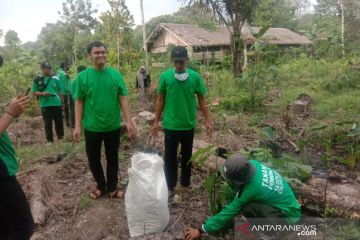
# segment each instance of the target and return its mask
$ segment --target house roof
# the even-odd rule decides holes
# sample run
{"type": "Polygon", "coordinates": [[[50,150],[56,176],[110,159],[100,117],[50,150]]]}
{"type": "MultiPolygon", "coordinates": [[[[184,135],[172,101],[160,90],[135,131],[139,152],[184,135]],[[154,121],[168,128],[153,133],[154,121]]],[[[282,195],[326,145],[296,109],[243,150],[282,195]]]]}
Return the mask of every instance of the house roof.
{"type": "MultiPolygon", "coordinates": [[[[206,29],[197,25],[166,23],[160,23],[154,31],[150,35],[147,40],[149,48],[162,31],[167,31],[182,42],[186,46],[190,47],[199,46],[207,46],[230,45],[231,37],[227,28],[219,25],[213,30],[206,29]]],[[[300,45],[313,44],[307,37],[298,34],[288,29],[282,28],[269,28],[260,39],[261,39],[270,44],[283,45],[300,45]]],[[[255,39],[252,34],[256,34],[260,31],[261,27],[243,27],[242,32],[243,37],[250,45],[255,39]]]]}

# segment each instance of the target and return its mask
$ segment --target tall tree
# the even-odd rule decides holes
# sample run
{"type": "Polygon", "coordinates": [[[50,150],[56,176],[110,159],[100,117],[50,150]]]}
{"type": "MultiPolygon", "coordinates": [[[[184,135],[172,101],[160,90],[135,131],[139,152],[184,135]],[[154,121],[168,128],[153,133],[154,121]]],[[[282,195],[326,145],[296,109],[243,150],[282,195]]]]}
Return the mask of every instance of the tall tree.
{"type": "Polygon", "coordinates": [[[92,15],[98,11],[92,8],[91,0],[67,0],[63,4],[63,11],[61,16],[65,23],[69,25],[72,35],[72,45],[73,61],[76,65],[77,59],[77,52],[79,41],[79,35],[90,35],[91,31],[94,27],[96,23],[96,19],[92,15]]]}
{"type": "Polygon", "coordinates": [[[132,16],[125,3],[125,0],[107,0],[110,6],[110,10],[106,11],[107,12],[101,14],[100,18],[103,24],[105,32],[105,38],[107,43],[112,46],[114,42],[114,38],[116,40],[117,62],[117,66],[120,67],[120,51],[121,45],[125,45],[129,44],[129,36],[131,39],[131,28],[134,24],[133,16],[132,16]]]}
{"type": "Polygon", "coordinates": [[[340,17],[341,15],[341,0],[317,0],[317,4],[314,6],[317,13],[318,13],[323,16],[340,17]]]}
{"type": "Polygon", "coordinates": [[[67,59],[72,59],[73,52],[72,47],[73,49],[73,35],[71,26],[63,22],[59,21],[55,23],[47,23],[42,29],[38,37],[38,42],[41,47],[37,50],[42,53],[44,57],[47,61],[55,62],[59,62],[63,61],[67,59]]]}
{"type": "Polygon", "coordinates": [[[360,38],[360,1],[358,0],[343,0],[344,18],[344,36],[346,43],[346,49],[349,54],[359,57],[360,55],[360,48],[359,44],[360,38]]]}
{"type": "Polygon", "coordinates": [[[143,0],[140,0],[140,6],[142,21],[142,25],[143,39],[143,43],[145,54],[145,61],[146,69],[148,69],[148,60],[147,45],[146,28],[145,24],[144,15],[143,0]]]}
{"type": "Polygon", "coordinates": [[[241,72],[241,65],[240,58],[242,50],[244,45],[242,38],[241,39],[242,29],[246,20],[249,20],[261,0],[202,0],[186,0],[182,2],[188,2],[190,5],[195,3],[213,11],[220,21],[222,21],[227,27],[231,35],[231,45],[233,60],[233,73],[234,77],[238,77],[241,72]]]}
{"type": "Polygon", "coordinates": [[[18,58],[21,54],[22,53],[21,42],[20,38],[18,36],[17,32],[13,31],[14,30],[10,30],[6,32],[4,36],[4,54],[7,59],[14,59],[18,58]]]}
{"type": "Polygon", "coordinates": [[[335,18],[340,18],[341,26],[340,24],[341,34],[341,38],[342,54],[344,58],[345,56],[345,7],[344,0],[317,0],[317,4],[315,7],[316,11],[322,16],[327,16],[335,18]]]}
{"type": "Polygon", "coordinates": [[[267,27],[265,26],[274,27],[284,27],[294,29],[296,24],[295,18],[297,7],[298,7],[294,1],[295,0],[261,0],[257,9],[255,13],[252,18],[252,25],[262,27],[267,27]]]}
{"type": "Polygon", "coordinates": [[[11,30],[7,31],[4,37],[4,41],[5,47],[11,48],[15,48],[20,46],[21,42],[20,38],[18,36],[17,32],[13,31],[14,30],[11,30]]]}

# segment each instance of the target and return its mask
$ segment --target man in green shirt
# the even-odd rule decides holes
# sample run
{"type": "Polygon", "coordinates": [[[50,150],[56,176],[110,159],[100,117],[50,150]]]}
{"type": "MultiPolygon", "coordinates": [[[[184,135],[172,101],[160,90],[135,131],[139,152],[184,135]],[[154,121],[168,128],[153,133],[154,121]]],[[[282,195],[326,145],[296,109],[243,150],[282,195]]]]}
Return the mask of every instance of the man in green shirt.
{"type": "Polygon", "coordinates": [[[190,240],[199,239],[204,232],[215,233],[223,228],[241,212],[251,223],[251,219],[262,219],[268,224],[294,224],[301,218],[301,210],[299,205],[293,192],[288,184],[279,173],[255,160],[248,161],[240,154],[235,154],[230,156],[222,167],[221,172],[223,176],[229,183],[233,190],[238,192],[233,201],[229,204],[219,213],[209,218],[197,229],[191,228],[187,229],[185,239],[190,240]],[[278,219],[278,223],[273,221],[278,219]],[[267,222],[266,219],[272,219],[267,222]]]}
{"type": "Polygon", "coordinates": [[[39,98],[42,116],[43,116],[44,125],[46,137],[48,144],[52,144],[53,140],[52,122],[54,121],[55,125],[55,128],[58,139],[62,139],[64,136],[64,129],[63,124],[62,113],[63,103],[64,103],[61,91],[61,84],[59,80],[51,75],[51,71],[52,67],[50,63],[44,61],[41,65],[42,75],[38,77],[33,80],[32,89],[33,94],[39,98]]]}
{"type": "MultiPolygon", "coordinates": [[[[76,77],[72,82],[71,88],[73,101],[77,100],[75,98],[76,79],[76,77]]],[[[82,65],[79,65],[77,68],[77,73],[79,76],[80,72],[81,72],[85,70],[86,70],[86,66],[82,65]]]]}
{"type": "Polygon", "coordinates": [[[70,128],[73,128],[75,124],[74,102],[73,100],[72,93],[72,85],[71,80],[69,75],[70,63],[66,62],[61,62],[60,65],[60,69],[57,74],[57,76],[60,81],[61,85],[61,90],[64,101],[65,120],[66,126],[70,128]]]}
{"type": "Polygon", "coordinates": [[[80,73],[76,79],[75,94],[75,128],[73,134],[75,141],[80,141],[81,124],[84,130],[86,149],[90,168],[97,185],[90,193],[90,197],[96,199],[100,197],[107,191],[110,193],[110,197],[123,198],[123,192],[117,190],[118,176],[118,154],[120,139],[120,110],[122,110],[126,120],[126,127],[130,138],[133,134],[133,130],[128,102],[126,96],[128,93],[122,76],[116,69],[106,66],[106,46],[98,40],[88,45],[87,51],[94,66],[88,68],[80,73]],[[101,165],[101,148],[102,142],[104,142],[107,164],[105,181],[103,169],[101,165]]]}
{"type": "Polygon", "coordinates": [[[171,58],[174,64],[174,67],[161,74],[159,82],[158,95],[156,105],[155,120],[152,129],[153,134],[156,135],[159,128],[159,121],[162,113],[164,110],[163,123],[163,127],[165,130],[165,154],[164,161],[165,175],[170,196],[174,195],[174,190],[177,183],[178,161],[178,145],[181,144],[180,158],[181,164],[181,178],[180,183],[183,187],[190,188],[191,168],[191,164],[189,161],[192,155],[192,150],[194,134],[194,130],[196,125],[196,114],[197,110],[196,99],[197,98],[200,109],[205,117],[207,134],[210,134],[211,125],[210,116],[206,104],[205,96],[206,90],[200,74],[186,67],[188,59],[188,53],[185,47],[181,46],[175,46],[171,52],[171,58]]]}
{"type": "MultiPolygon", "coordinates": [[[[12,120],[22,114],[28,106],[31,98],[27,96],[13,98],[6,108],[0,120],[0,239],[5,239],[28,240],[32,235],[35,227],[33,218],[25,195],[21,187],[16,178],[16,174],[18,170],[18,163],[16,159],[15,151],[11,143],[8,135],[6,131],[12,120]]],[[[0,55],[0,66],[2,66],[3,60],[0,55]]]]}

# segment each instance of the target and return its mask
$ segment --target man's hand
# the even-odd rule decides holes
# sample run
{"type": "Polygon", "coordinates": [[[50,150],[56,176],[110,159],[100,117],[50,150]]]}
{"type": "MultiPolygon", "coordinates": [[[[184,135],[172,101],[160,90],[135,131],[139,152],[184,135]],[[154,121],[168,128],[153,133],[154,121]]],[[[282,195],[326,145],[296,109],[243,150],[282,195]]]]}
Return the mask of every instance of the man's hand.
{"type": "Polygon", "coordinates": [[[80,135],[81,129],[79,127],[75,127],[73,133],[73,137],[74,141],[79,142],[80,140],[80,135]]]}
{"type": "Polygon", "coordinates": [[[52,95],[48,92],[43,92],[42,91],[41,96],[49,96],[52,95]]]}
{"type": "Polygon", "coordinates": [[[131,122],[127,122],[126,124],[127,134],[128,132],[128,137],[131,139],[134,135],[135,134],[133,124],[131,122]]]}
{"type": "Polygon", "coordinates": [[[193,240],[200,239],[201,235],[200,231],[197,229],[189,227],[186,231],[185,234],[185,239],[188,240],[193,240]]]}
{"type": "Polygon", "coordinates": [[[19,97],[12,99],[9,104],[5,110],[5,112],[7,112],[14,117],[18,117],[20,115],[26,110],[29,105],[30,100],[30,96],[19,96],[19,97]]]}
{"type": "Polygon", "coordinates": [[[151,131],[152,135],[156,137],[158,133],[159,129],[159,122],[155,121],[152,126],[151,129],[151,131]]]}

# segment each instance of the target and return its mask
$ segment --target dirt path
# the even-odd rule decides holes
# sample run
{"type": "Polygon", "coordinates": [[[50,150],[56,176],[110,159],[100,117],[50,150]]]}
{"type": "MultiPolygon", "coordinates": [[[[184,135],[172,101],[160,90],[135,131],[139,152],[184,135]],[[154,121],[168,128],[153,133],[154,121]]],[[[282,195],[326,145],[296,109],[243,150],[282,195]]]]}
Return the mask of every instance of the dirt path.
{"type": "MultiPolygon", "coordinates": [[[[111,199],[106,196],[98,200],[93,200],[88,197],[89,190],[94,186],[94,181],[88,167],[86,157],[83,153],[79,153],[72,158],[67,158],[60,162],[53,164],[49,164],[44,161],[38,161],[42,163],[35,166],[37,170],[19,178],[30,199],[31,195],[29,184],[31,184],[31,178],[42,173],[49,194],[43,200],[47,208],[46,221],[44,225],[38,227],[32,240],[68,240],[84,239],[88,240],[115,239],[131,239],[129,235],[124,201],[111,199]]],[[[191,226],[199,226],[205,218],[207,213],[207,203],[205,190],[201,188],[202,176],[195,173],[193,177],[193,183],[195,188],[190,192],[179,189],[177,193],[183,199],[179,204],[169,203],[170,217],[169,225],[165,233],[133,239],[183,239],[183,232],[186,227],[191,226]]],[[[125,188],[127,176],[128,161],[121,161],[119,173],[120,179],[120,187],[125,188]]],[[[208,238],[211,239],[225,239],[223,238],[208,238]]],[[[226,239],[231,239],[229,235],[226,239]]]]}
{"type": "MultiPolygon", "coordinates": [[[[89,169],[86,156],[83,150],[75,154],[70,154],[62,161],[49,165],[48,160],[55,159],[56,155],[39,159],[33,161],[36,171],[23,175],[19,179],[30,200],[32,196],[32,178],[42,176],[46,189],[46,193],[42,200],[47,209],[44,224],[38,227],[32,240],[82,240],[149,239],[183,239],[186,227],[191,226],[198,227],[209,214],[206,191],[202,185],[206,174],[194,170],[193,175],[193,190],[189,192],[179,189],[177,193],[181,198],[180,203],[169,203],[170,221],[165,232],[153,235],[136,238],[130,238],[127,223],[124,200],[116,200],[110,199],[106,196],[98,200],[89,199],[88,193],[95,184],[89,169]]],[[[234,152],[252,145],[256,142],[256,134],[245,129],[239,128],[241,119],[237,117],[227,120],[227,127],[232,130],[230,134],[226,131],[221,131],[221,123],[215,121],[214,128],[219,128],[214,134],[211,141],[214,145],[226,147],[234,152]]],[[[41,128],[41,118],[34,121],[19,123],[13,127],[12,135],[16,143],[31,149],[33,144],[38,143],[42,146],[44,137],[41,128]]],[[[120,188],[126,189],[127,179],[128,179],[127,170],[130,165],[130,158],[132,154],[145,138],[141,139],[136,144],[125,141],[121,143],[120,155],[119,184],[120,188]]],[[[233,239],[233,233],[220,237],[206,236],[206,239],[233,239]]],[[[197,139],[206,139],[203,132],[195,134],[197,139]]],[[[163,149],[163,144],[160,140],[157,144],[159,148],[163,149]]]]}

